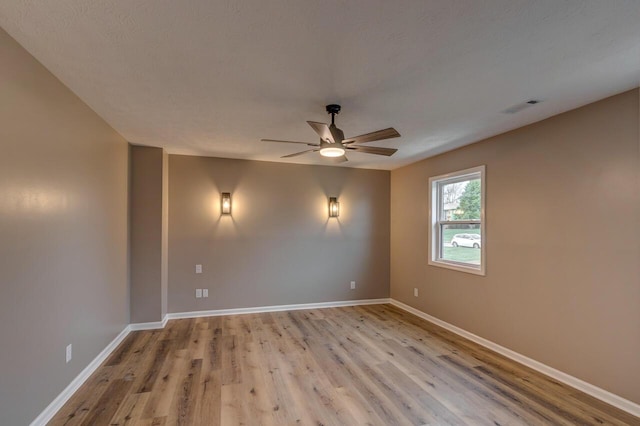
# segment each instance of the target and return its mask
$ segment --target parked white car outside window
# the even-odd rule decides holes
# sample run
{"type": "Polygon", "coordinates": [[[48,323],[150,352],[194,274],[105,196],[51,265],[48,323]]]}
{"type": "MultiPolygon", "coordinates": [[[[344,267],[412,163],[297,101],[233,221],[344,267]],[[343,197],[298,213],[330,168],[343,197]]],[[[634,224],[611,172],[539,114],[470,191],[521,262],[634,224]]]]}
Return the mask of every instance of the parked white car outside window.
{"type": "Polygon", "coordinates": [[[481,248],[481,236],[477,234],[455,234],[450,242],[453,247],[459,247],[481,248]]]}

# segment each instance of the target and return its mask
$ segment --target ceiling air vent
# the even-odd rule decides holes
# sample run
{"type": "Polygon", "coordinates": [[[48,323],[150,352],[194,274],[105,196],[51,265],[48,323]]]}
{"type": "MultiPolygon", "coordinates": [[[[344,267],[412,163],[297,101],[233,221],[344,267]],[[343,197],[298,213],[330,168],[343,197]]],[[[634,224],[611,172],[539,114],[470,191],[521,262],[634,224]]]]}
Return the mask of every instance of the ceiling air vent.
{"type": "Polygon", "coordinates": [[[539,103],[542,102],[539,100],[532,99],[527,101],[513,106],[506,109],[502,111],[502,113],[509,114],[514,114],[521,111],[522,110],[539,103]]]}

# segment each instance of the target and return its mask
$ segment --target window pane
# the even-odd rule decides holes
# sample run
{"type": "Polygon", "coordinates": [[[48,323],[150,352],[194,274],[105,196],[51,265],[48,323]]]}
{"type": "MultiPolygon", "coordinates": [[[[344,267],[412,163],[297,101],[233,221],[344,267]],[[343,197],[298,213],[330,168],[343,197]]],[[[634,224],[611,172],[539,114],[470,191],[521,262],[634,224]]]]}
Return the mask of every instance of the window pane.
{"type": "Polygon", "coordinates": [[[481,249],[482,242],[480,232],[480,224],[453,224],[451,225],[441,225],[442,229],[442,238],[440,250],[440,258],[443,260],[467,263],[475,265],[480,265],[481,261],[481,249]]]}
{"type": "Polygon", "coordinates": [[[481,183],[480,179],[470,179],[468,180],[440,184],[440,196],[441,202],[440,220],[444,221],[467,220],[480,220],[481,202],[481,183]]]}

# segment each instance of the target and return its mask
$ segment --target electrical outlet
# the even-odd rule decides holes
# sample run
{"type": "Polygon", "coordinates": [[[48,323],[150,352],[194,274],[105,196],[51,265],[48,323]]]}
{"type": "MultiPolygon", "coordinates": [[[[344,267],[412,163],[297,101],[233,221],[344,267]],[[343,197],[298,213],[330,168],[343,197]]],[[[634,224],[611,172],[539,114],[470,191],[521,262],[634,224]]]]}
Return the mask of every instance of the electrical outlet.
{"type": "Polygon", "coordinates": [[[350,283],[350,287],[352,290],[356,288],[356,283],[355,281],[351,281],[350,283]]]}
{"type": "Polygon", "coordinates": [[[208,289],[202,289],[202,294],[203,298],[208,298],[208,289]]]}
{"type": "Polygon", "coordinates": [[[195,267],[195,273],[197,274],[201,274],[202,272],[202,265],[200,264],[196,264],[195,267]]]}
{"type": "Polygon", "coordinates": [[[418,297],[418,288],[414,288],[414,297],[418,297]]]}
{"type": "Polygon", "coordinates": [[[196,289],[196,292],[195,297],[198,298],[202,298],[203,294],[203,293],[202,289],[196,289]]]}
{"type": "Polygon", "coordinates": [[[66,357],[66,363],[68,363],[71,361],[72,357],[72,344],[70,344],[66,346],[66,354],[65,359],[66,357]]]}

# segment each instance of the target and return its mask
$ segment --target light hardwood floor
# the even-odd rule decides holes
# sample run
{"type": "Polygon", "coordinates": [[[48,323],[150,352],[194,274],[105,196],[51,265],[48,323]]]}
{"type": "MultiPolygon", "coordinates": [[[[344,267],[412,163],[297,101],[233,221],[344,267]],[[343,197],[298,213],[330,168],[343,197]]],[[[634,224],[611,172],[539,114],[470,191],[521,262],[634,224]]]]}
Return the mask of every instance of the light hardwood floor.
{"type": "Polygon", "coordinates": [[[58,413],[50,425],[283,425],[295,424],[312,425],[509,425],[640,424],[640,420],[619,410],[390,305],[368,306],[173,320],[162,330],[133,332],[58,413]]]}

